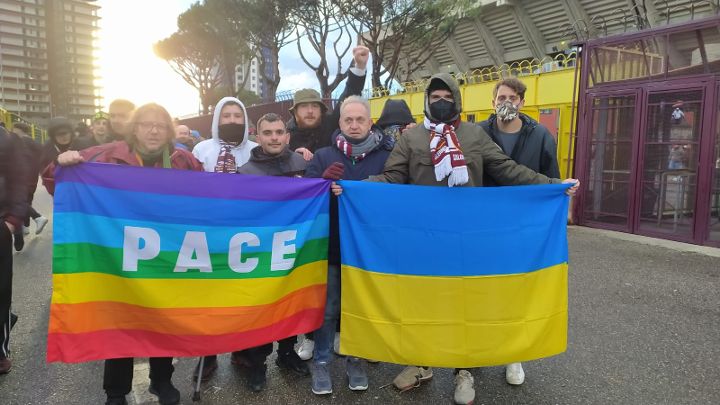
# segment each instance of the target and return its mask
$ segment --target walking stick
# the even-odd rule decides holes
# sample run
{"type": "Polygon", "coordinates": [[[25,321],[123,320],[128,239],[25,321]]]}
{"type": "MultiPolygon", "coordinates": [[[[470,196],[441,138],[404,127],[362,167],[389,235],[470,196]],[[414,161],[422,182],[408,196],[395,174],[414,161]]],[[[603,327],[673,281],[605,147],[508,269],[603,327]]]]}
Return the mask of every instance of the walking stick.
{"type": "Polygon", "coordinates": [[[202,356],[201,355],[199,364],[196,384],[195,384],[192,397],[192,401],[195,402],[200,401],[201,397],[200,391],[200,387],[202,379],[202,375],[204,366],[204,356],[202,356]]]}

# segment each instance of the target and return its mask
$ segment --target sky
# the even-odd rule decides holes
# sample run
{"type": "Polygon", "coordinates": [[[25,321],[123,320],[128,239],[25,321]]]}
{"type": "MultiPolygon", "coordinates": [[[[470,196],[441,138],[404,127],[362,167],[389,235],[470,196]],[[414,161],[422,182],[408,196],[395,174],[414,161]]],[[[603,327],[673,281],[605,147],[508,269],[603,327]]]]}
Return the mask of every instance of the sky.
{"type": "MultiPolygon", "coordinates": [[[[177,16],[198,0],[98,0],[99,9],[98,64],[105,110],[108,103],[116,98],[126,98],[139,105],[149,102],[156,102],[166,107],[172,116],[179,117],[196,114],[199,108],[197,91],[189,85],[163,60],[155,56],[152,47],[154,43],[171,35],[177,28],[177,16]]],[[[280,50],[280,67],[281,81],[278,91],[306,88],[319,88],[315,75],[299,58],[296,45],[292,44],[280,50]]]]}

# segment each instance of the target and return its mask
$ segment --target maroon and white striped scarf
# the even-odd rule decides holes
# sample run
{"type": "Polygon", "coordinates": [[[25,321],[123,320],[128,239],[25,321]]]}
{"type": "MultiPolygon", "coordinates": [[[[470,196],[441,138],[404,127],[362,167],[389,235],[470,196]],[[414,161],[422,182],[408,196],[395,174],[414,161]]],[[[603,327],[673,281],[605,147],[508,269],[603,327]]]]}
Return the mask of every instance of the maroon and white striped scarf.
{"type": "Polygon", "coordinates": [[[455,126],[443,123],[433,123],[426,117],[424,121],[425,128],[429,130],[431,135],[430,146],[430,151],[436,178],[437,181],[441,181],[447,177],[449,187],[466,184],[469,180],[469,176],[464,155],[455,132],[455,126]]]}
{"type": "Polygon", "coordinates": [[[232,154],[232,150],[237,144],[228,143],[222,140],[219,140],[221,148],[218,156],[217,161],[214,172],[225,173],[237,173],[237,167],[234,155],[232,154]]]}

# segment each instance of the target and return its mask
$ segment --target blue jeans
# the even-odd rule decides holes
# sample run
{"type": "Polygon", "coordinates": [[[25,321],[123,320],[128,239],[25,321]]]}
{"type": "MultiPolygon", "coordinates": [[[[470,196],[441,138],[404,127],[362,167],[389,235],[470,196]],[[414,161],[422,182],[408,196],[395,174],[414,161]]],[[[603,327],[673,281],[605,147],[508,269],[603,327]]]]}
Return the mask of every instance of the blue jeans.
{"type": "Polygon", "coordinates": [[[329,265],[327,279],[327,297],[323,323],[321,327],[314,332],[314,340],[315,344],[314,348],[313,359],[314,363],[329,363],[332,358],[332,351],[337,323],[339,319],[340,308],[341,279],[339,266],[335,265],[329,265]]]}

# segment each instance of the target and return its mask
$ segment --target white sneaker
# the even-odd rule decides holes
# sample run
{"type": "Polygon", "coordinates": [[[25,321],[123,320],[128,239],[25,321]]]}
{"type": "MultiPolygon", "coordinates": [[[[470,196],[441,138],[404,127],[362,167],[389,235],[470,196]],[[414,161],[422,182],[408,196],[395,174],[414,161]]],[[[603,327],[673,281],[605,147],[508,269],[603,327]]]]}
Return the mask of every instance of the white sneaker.
{"type": "Polygon", "coordinates": [[[468,370],[460,370],[455,377],[455,385],[454,400],[455,404],[469,405],[473,403],[475,396],[474,383],[474,379],[468,370]]]}
{"type": "Polygon", "coordinates": [[[335,353],[340,356],[344,356],[340,353],[340,333],[338,332],[336,332],[334,337],[334,341],[333,348],[335,353]]]}
{"type": "Polygon", "coordinates": [[[22,227],[22,231],[23,235],[29,235],[30,233],[29,227],[23,226],[22,227]]]}
{"type": "Polygon", "coordinates": [[[298,355],[301,360],[308,360],[313,357],[314,347],[314,340],[305,337],[299,345],[297,346],[296,351],[298,355]]]}
{"type": "Polygon", "coordinates": [[[513,363],[506,366],[506,380],[508,384],[515,385],[522,385],[525,378],[525,374],[521,363],[513,363]]]}
{"type": "Polygon", "coordinates": [[[43,216],[41,216],[33,220],[36,222],[36,229],[35,233],[36,235],[41,233],[48,222],[47,218],[43,216]]]}

